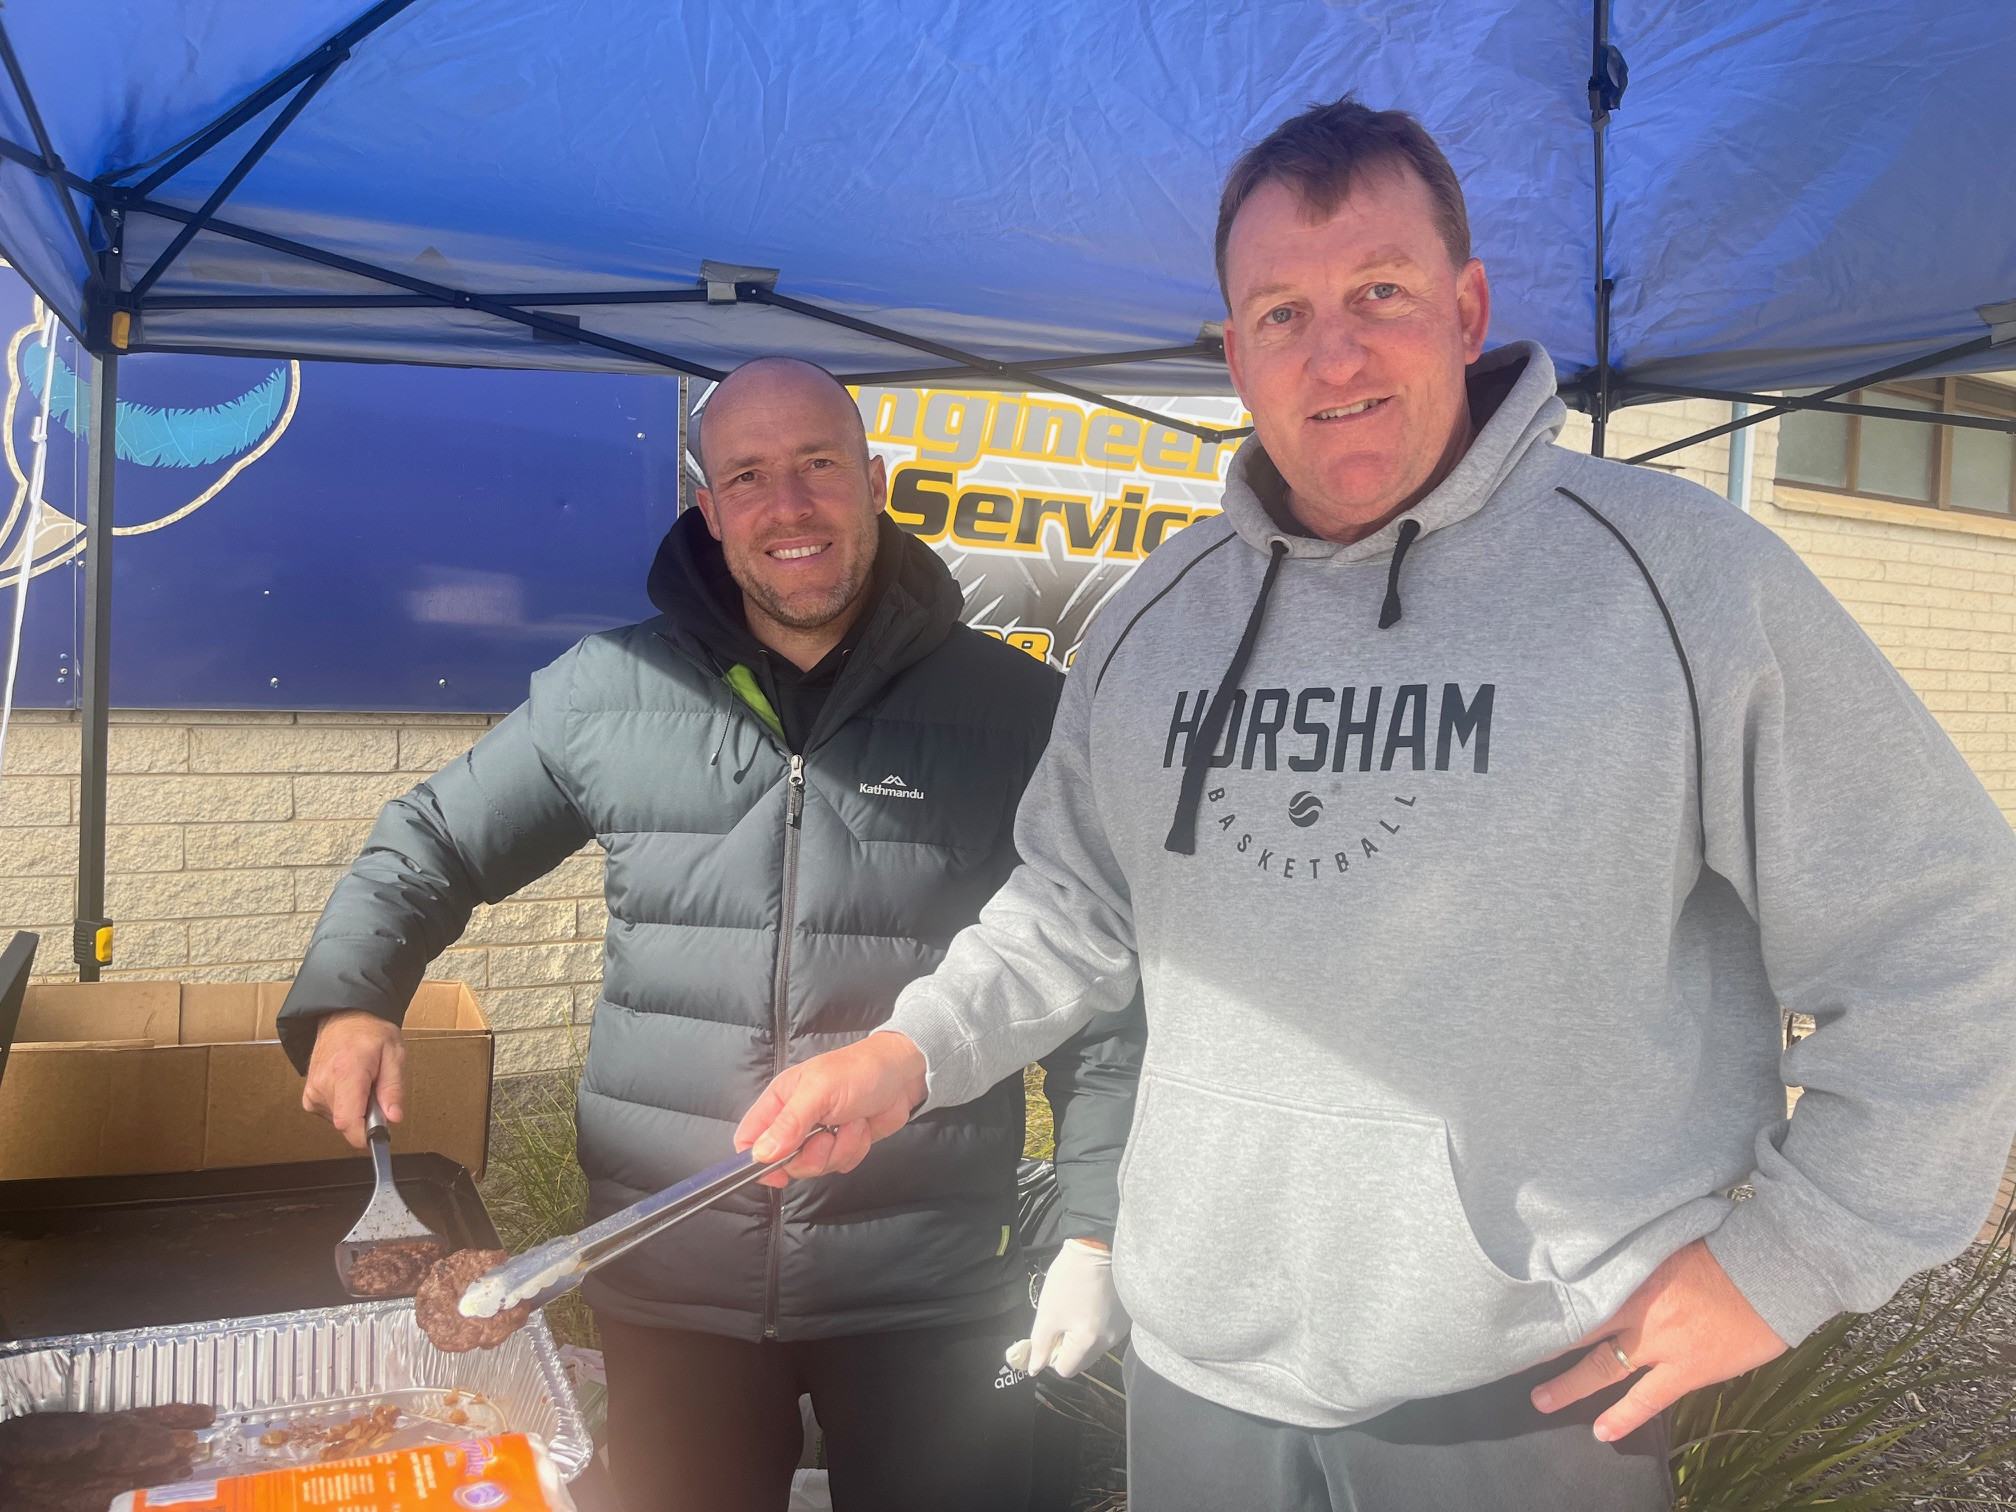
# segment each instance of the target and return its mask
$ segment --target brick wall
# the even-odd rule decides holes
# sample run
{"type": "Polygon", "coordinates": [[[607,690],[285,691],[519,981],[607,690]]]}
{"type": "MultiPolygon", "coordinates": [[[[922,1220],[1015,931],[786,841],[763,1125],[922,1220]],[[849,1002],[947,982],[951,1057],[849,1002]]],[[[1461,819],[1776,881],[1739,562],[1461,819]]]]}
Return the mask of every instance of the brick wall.
{"type": "Polygon", "coordinates": [[[1940,721],[2011,821],[2016,823],[2016,522],[1954,516],[1925,508],[1854,500],[1788,487],[1755,512],[1789,541],[1864,627],[1940,721]]]}
{"type": "MultiPolygon", "coordinates": [[[[494,721],[488,716],[116,711],[110,733],[107,905],[117,925],[115,962],[107,978],[258,980],[291,977],[328,893],[358,852],[381,805],[466,749],[494,721]]],[[[503,904],[479,910],[461,941],[429,973],[465,981],[476,989],[498,1033],[497,1073],[510,1076],[566,1063],[572,1039],[583,1044],[599,981],[603,911],[599,849],[590,849],[503,904]]],[[[23,928],[43,935],[35,968],[41,981],[73,976],[68,941],[74,906],[79,733],[75,715],[27,710],[10,733],[0,791],[0,940],[23,928]]]]}

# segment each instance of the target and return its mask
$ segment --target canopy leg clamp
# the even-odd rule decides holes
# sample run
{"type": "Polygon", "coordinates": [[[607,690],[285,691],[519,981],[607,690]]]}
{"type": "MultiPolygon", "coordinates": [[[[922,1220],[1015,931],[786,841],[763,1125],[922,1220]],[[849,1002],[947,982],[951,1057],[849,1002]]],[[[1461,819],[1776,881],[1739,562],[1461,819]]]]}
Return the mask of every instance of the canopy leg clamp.
{"type": "Polygon", "coordinates": [[[80,966],[111,964],[113,958],[114,924],[110,919],[80,919],[73,921],[73,959],[80,966]]]}

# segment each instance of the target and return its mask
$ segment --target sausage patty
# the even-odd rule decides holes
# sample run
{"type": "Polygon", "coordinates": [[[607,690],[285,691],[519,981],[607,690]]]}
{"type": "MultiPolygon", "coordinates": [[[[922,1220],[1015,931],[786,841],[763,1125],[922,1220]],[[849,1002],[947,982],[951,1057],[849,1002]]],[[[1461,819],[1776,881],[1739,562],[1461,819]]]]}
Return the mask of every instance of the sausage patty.
{"type": "Polygon", "coordinates": [[[465,1318],[458,1310],[463,1293],[473,1281],[511,1258],[508,1251],[463,1249],[432,1265],[415,1294],[415,1315],[420,1328],[437,1349],[450,1354],[497,1347],[528,1320],[532,1308],[525,1302],[504,1310],[491,1318],[465,1318]]]}
{"type": "Polygon", "coordinates": [[[412,1242],[380,1245],[358,1256],[348,1272],[348,1287],[354,1295],[373,1297],[413,1296],[428,1269],[443,1257],[443,1245],[431,1240],[418,1240],[412,1242]]]}

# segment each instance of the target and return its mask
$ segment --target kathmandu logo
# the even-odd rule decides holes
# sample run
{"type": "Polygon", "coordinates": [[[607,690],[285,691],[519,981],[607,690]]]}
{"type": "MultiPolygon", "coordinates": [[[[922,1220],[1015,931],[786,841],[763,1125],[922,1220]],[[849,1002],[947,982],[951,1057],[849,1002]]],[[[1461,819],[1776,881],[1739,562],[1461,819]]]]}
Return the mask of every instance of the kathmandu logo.
{"type": "Polygon", "coordinates": [[[1321,800],[1307,790],[1296,793],[1289,802],[1288,811],[1292,823],[1299,828],[1307,828],[1313,825],[1321,818],[1323,807],[1321,800]]]}
{"type": "Polygon", "coordinates": [[[876,783],[860,783],[859,790],[862,794],[906,799],[921,800],[926,796],[921,790],[910,787],[900,775],[891,773],[876,783]]]}

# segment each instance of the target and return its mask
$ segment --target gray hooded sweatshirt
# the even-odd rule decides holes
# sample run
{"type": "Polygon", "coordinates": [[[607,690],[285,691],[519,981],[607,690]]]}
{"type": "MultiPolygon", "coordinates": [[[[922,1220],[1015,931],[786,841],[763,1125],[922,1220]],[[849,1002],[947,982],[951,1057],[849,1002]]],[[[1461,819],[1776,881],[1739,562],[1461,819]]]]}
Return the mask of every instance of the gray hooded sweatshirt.
{"type": "Polygon", "coordinates": [[[1527,343],[1490,354],[1472,373],[1473,412],[1503,395],[1454,473],[1408,514],[1351,546],[1284,531],[1280,477],[1254,440],[1234,460],[1220,518],[1196,524],[1156,552],[1102,614],[1069,677],[1051,742],[1018,811],[1019,868],[933,973],[904,990],[889,1024],[924,1050],[932,1106],[968,1100],[1144,985],[1149,1040],[1121,1183],[1114,1273],[1141,1360],[1184,1390],[1265,1418],[1320,1429],[1500,1378],[1565,1350],[1608,1318],[1664,1257],[1700,1237],[1777,1334],[1794,1343],[1836,1312],[1879,1306],[1909,1275],[1958,1253],[1988,1212],[2016,1124],[2016,837],[1950,742],[1877,649],[1782,541],[1719,497],[1669,475],[1588,458],[1552,444],[1564,416],[1547,354],[1527,343]],[[1201,751],[1193,813],[1178,812],[1187,758],[1228,671],[1218,735],[1201,751]],[[1819,1030],[1785,1050],[1780,1010],[1813,1015],[1819,1030]],[[1788,1122],[1785,1087],[1806,1089],[1788,1122]]]}

